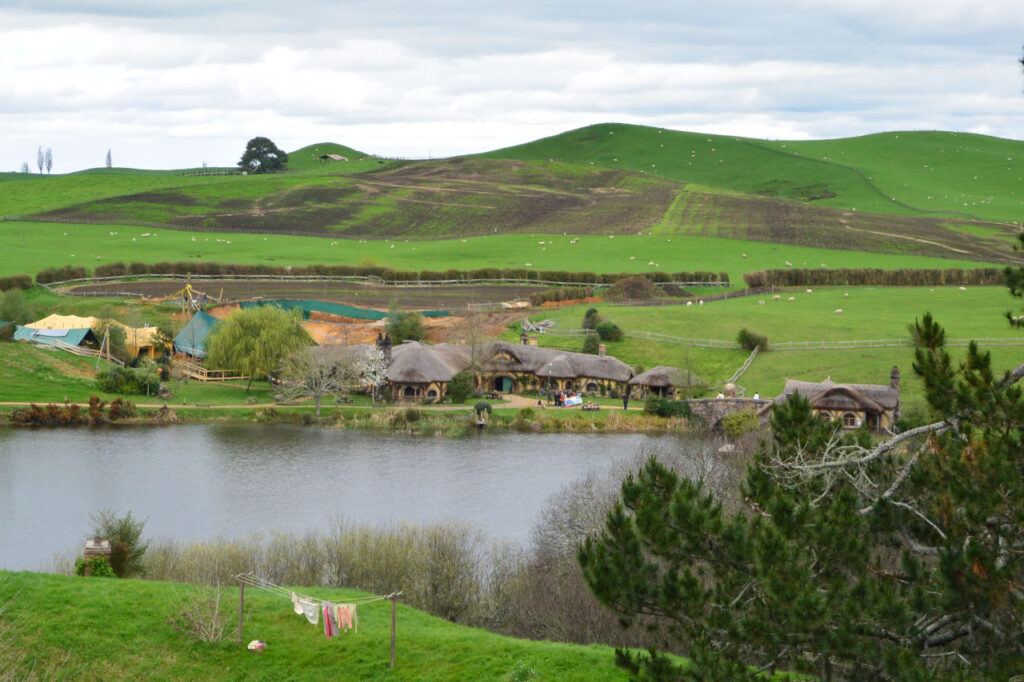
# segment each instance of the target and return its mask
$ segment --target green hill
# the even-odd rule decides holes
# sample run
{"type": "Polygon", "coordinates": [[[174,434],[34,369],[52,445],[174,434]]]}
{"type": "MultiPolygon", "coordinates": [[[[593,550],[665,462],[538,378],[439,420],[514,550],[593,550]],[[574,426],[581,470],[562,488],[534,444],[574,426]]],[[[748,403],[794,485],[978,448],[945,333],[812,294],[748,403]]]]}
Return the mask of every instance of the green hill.
{"type": "Polygon", "coordinates": [[[826,141],[771,141],[679,131],[623,124],[600,124],[481,155],[491,158],[542,159],[578,163],[591,163],[637,171],[722,190],[794,200],[829,207],[897,215],[942,215],[974,220],[1016,223],[1024,220],[1024,142],[962,133],[932,132],[889,133],[826,141]]]}
{"type": "MultiPolygon", "coordinates": [[[[626,673],[615,666],[612,648],[520,640],[454,624],[400,604],[397,611],[397,667],[389,668],[390,602],[378,602],[358,608],[359,629],[328,641],[321,630],[294,613],[287,598],[260,590],[246,590],[245,598],[247,618],[243,631],[243,644],[259,638],[268,644],[267,652],[256,655],[234,641],[239,590],[225,587],[220,605],[228,614],[228,641],[210,644],[197,642],[172,629],[167,622],[198,589],[180,584],[106,578],[74,578],[44,574],[0,572],[0,674],[9,679],[308,680],[312,679],[465,680],[626,680],[626,673]]],[[[359,596],[354,591],[310,588],[311,596],[338,600],[359,596]]]]}
{"type": "MultiPolygon", "coordinates": [[[[699,236],[828,249],[987,262],[1006,262],[1017,231],[1015,158],[1024,158],[1024,142],[948,133],[896,133],[822,142],[773,142],[606,123],[478,156],[426,161],[387,161],[335,143],[319,143],[291,152],[290,171],[270,175],[206,174],[102,168],[61,177],[0,174],[0,248],[25,241],[28,221],[62,225],[83,233],[83,223],[118,233],[117,227],[165,228],[224,233],[307,235],[350,240],[447,240],[516,234],[699,236]],[[329,153],[348,160],[320,160],[329,153]]],[[[161,261],[162,256],[143,245],[132,245],[132,260],[161,261]]],[[[582,259],[576,268],[601,270],[582,259]]]]}

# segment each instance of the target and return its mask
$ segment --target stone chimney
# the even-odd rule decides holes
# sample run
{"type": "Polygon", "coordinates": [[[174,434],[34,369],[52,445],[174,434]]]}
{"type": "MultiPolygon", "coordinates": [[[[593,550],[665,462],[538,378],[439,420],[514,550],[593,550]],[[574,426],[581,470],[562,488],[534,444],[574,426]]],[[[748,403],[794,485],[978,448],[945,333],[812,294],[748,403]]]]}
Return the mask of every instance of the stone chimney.
{"type": "Polygon", "coordinates": [[[599,346],[598,355],[601,356],[605,356],[606,354],[606,348],[605,344],[600,344],[599,346]]]}
{"type": "Polygon", "coordinates": [[[383,338],[379,332],[375,344],[383,353],[386,365],[390,366],[392,359],[392,345],[389,332],[384,333],[383,338]]]}
{"type": "Polygon", "coordinates": [[[109,560],[111,553],[110,540],[105,540],[98,536],[94,536],[91,540],[86,541],[83,551],[83,558],[87,561],[84,570],[84,575],[87,577],[91,575],[91,570],[87,560],[97,557],[104,557],[109,560]]]}
{"type": "Polygon", "coordinates": [[[521,345],[529,345],[529,338],[526,330],[525,327],[522,331],[520,339],[521,343],[521,345]]]}

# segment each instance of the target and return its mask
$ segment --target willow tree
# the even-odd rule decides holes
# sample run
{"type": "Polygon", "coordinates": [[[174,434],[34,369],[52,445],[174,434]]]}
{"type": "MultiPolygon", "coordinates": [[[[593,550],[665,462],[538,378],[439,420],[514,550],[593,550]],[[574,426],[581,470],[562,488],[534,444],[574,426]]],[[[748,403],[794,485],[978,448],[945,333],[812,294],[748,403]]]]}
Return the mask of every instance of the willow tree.
{"type": "MultiPolygon", "coordinates": [[[[1024,364],[1000,375],[992,367],[990,355],[972,344],[958,363],[945,350],[943,329],[929,314],[914,323],[915,371],[923,382],[932,422],[875,442],[849,436],[813,418],[808,402],[796,396],[775,413],[772,425],[775,440],[764,446],[749,470],[745,486],[746,509],[728,514],[700,481],[685,480],[653,459],[623,482],[622,493],[600,533],[591,535],[577,553],[587,582],[599,600],[619,614],[623,623],[640,621],[662,633],[663,647],[644,653],[618,651],[618,663],[646,679],[739,679],[775,669],[802,671],[826,679],[1006,679],[1024,668],[1024,402],[1018,382],[1024,374],[1024,364]],[[694,663],[685,668],[665,652],[689,655],[694,663]]],[[[1020,296],[1024,271],[1007,269],[1012,292],[1020,296]]]]}
{"type": "Polygon", "coordinates": [[[228,369],[239,370],[249,377],[247,392],[254,378],[262,379],[279,368],[283,359],[293,352],[312,343],[306,331],[300,326],[301,315],[298,310],[287,310],[273,306],[260,306],[252,308],[239,310],[215,325],[206,341],[207,356],[205,365],[212,369],[228,369]]]}

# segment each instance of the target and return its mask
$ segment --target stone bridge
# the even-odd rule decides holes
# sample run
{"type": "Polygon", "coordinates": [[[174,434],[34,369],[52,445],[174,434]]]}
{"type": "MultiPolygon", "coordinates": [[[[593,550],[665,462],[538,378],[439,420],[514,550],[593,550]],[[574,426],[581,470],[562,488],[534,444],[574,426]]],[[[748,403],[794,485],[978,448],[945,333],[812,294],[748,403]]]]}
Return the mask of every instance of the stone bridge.
{"type": "Polygon", "coordinates": [[[716,398],[712,399],[692,399],[687,401],[693,415],[702,418],[710,429],[716,432],[721,432],[722,428],[721,421],[727,415],[744,410],[756,411],[770,403],[771,399],[757,398],[716,398]]]}

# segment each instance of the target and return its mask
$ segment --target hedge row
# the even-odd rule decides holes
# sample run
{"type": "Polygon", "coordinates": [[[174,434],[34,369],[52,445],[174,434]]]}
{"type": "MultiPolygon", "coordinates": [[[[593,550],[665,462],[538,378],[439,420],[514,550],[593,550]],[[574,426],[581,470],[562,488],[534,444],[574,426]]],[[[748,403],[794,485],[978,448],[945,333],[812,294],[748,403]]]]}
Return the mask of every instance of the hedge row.
{"type": "Polygon", "coordinates": [[[746,273],[743,277],[748,287],[754,288],[774,285],[779,286],[855,286],[859,285],[902,286],[981,285],[1005,285],[1004,270],[999,268],[952,269],[909,269],[887,270],[867,268],[855,269],[826,269],[794,268],[790,269],[777,269],[746,273]]]}
{"type": "Polygon", "coordinates": [[[53,282],[84,278],[88,276],[88,272],[84,267],[78,266],[65,266],[57,268],[52,268],[41,271],[36,274],[36,283],[43,284],[53,282]]]}
{"type": "Polygon", "coordinates": [[[10,289],[29,289],[32,285],[32,276],[25,274],[19,274],[5,277],[0,277],[0,291],[4,291],[10,289]]]}
{"type": "MultiPolygon", "coordinates": [[[[621,279],[636,276],[636,273],[606,273],[487,268],[471,270],[421,271],[398,271],[380,266],[338,265],[284,266],[229,264],[187,261],[183,262],[137,263],[126,264],[120,262],[101,265],[95,269],[94,277],[106,277],[147,274],[238,275],[344,276],[375,276],[389,282],[485,279],[518,279],[587,284],[613,284],[621,279]]],[[[657,271],[643,275],[654,282],[729,282],[728,273],[702,271],[692,272],[684,271],[672,273],[657,271]]],[[[37,283],[60,281],[56,279],[40,280],[37,274],[37,283]]]]}

